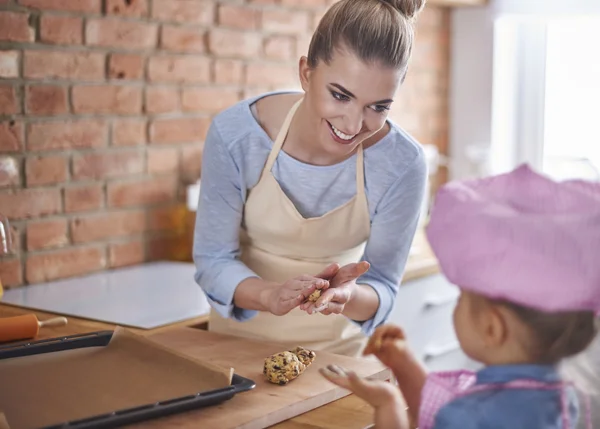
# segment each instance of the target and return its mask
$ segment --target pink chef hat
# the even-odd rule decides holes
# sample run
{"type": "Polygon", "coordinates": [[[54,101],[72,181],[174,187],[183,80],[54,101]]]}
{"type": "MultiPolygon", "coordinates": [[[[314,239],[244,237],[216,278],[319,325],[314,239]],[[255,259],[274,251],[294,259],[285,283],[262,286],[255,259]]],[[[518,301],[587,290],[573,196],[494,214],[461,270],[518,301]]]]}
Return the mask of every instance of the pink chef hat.
{"type": "Polygon", "coordinates": [[[476,180],[450,182],[439,191],[433,206],[427,232],[427,237],[445,275],[449,281],[467,290],[495,299],[502,299],[548,312],[578,310],[600,311],[600,184],[578,180],[556,182],[535,172],[525,164],[508,173],[476,180]]]}

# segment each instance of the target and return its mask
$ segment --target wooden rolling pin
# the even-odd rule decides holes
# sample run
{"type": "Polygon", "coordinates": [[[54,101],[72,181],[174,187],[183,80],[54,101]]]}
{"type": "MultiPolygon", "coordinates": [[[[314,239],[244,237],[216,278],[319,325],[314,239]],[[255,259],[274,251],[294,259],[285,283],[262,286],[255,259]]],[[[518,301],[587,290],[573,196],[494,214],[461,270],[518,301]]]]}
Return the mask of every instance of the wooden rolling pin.
{"type": "Polygon", "coordinates": [[[26,314],[20,316],[0,318],[0,342],[5,342],[9,341],[22,340],[34,338],[38,335],[40,328],[49,327],[55,327],[67,325],[67,319],[64,317],[58,317],[46,320],[47,321],[38,321],[36,314],[26,314]]]}

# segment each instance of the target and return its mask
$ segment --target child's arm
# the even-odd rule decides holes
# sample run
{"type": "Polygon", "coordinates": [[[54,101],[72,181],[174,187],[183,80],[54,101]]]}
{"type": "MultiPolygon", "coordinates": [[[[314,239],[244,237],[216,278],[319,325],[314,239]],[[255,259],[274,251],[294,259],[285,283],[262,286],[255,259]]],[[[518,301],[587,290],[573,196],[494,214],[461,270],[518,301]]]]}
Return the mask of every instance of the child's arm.
{"type": "Polygon", "coordinates": [[[406,411],[406,407],[404,403],[398,401],[394,401],[375,408],[374,423],[374,429],[408,429],[415,426],[409,424],[409,419],[406,411]]]}
{"type": "Polygon", "coordinates": [[[373,354],[385,365],[391,369],[398,383],[398,385],[405,399],[409,409],[409,414],[413,422],[417,422],[420,406],[421,392],[427,376],[427,372],[424,366],[409,349],[405,339],[403,331],[399,327],[392,325],[384,325],[376,330],[369,340],[364,352],[365,355],[373,354]]]}

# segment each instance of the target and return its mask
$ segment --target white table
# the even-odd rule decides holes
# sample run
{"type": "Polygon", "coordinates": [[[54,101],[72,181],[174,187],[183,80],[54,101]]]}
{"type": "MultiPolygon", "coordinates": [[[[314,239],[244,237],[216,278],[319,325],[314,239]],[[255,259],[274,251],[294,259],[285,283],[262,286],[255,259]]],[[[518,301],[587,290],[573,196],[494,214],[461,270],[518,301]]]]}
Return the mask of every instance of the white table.
{"type": "Polygon", "coordinates": [[[192,263],[172,262],[153,262],[144,264],[100,272],[89,275],[6,290],[0,302],[25,308],[110,323],[134,328],[151,329],[208,315],[211,308],[204,293],[194,280],[195,267],[192,263]]]}

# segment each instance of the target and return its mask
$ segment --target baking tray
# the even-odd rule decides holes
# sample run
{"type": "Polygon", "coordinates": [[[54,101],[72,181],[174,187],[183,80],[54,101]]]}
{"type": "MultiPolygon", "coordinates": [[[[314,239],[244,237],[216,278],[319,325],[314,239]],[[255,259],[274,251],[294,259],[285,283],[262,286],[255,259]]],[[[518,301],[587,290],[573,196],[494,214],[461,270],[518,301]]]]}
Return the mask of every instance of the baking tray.
{"type": "MultiPolygon", "coordinates": [[[[128,409],[116,410],[109,414],[94,416],[80,420],[64,422],[56,425],[48,426],[38,429],[96,429],[113,428],[201,408],[218,404],[232,398],[238,393],[255,389],[255,382],[247,378],[234,374],[232,378],[232,384],[224,388],[208,391],[128,409]]],[[[16,344],[0,345],[0,360],[5,359],[22,357],[45,353],[52,353],[79,348],[107,346],[112,338],[113,331],[108,330],[94,332],[16,344]]]]}

